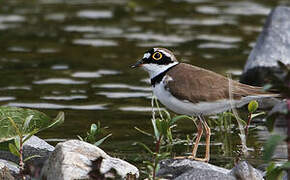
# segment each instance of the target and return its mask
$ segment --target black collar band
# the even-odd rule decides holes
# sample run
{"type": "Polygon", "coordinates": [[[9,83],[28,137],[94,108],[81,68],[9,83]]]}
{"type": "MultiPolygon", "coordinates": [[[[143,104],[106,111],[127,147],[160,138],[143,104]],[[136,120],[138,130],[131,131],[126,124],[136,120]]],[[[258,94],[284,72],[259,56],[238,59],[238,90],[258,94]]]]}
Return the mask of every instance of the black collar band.
{"type": "Polygon", "coordinates": [[[155,86],[155,85],[161,82],[163,78],[169,70],[179,64],[179,63],[170,67],[166,70],[159,74],[153,78],[151,80],[151,84],[154,88],[155,86]]]}

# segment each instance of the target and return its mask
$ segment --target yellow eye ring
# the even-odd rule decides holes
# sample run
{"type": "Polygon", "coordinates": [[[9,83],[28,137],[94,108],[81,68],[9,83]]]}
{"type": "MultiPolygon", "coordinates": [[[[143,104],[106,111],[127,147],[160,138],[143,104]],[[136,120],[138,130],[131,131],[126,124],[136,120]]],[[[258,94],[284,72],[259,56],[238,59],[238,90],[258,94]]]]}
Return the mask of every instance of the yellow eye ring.
{"type": "Polygon", "coordinates": [[[158,52],[155,52],[152,56],[153,59],[157,61],[161,59],[162,57],[162,53],[158,52]]]}

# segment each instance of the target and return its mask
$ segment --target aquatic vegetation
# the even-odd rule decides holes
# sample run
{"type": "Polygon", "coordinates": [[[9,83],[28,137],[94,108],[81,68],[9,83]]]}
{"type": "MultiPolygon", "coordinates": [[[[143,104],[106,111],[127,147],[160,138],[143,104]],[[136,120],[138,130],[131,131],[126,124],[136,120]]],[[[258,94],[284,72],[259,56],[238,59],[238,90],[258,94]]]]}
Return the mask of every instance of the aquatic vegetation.
{"type": "Polygon", "coordinates": [[[101,125],[99,121],[97,124],[93,123],[92,125],[91,123],[90,130],[86,133],[86,137],[82,138],[82,137],[78,135],[77,137],[82,141],[85,141],[95,145],[96,146],[98,146],[102,144],[106,139],[112,135],[113,134],[109,134],[104,137],[100,139],[99,138],[100,136],[104,134],[105,129],[107,129],[107,127],[101,127],[101,125]]]}
{"type": "Polygon", "coordinates": [[[153,133],[149,133],[142,130],[137,127],[134,128],[143,134],[152,137],[155,148],[156,149],[152,150],[145,144],[140,142],[136,142],[135,144],[142,146],[150,155],[152,159],[147,161],[143,161],[143,163],[146,167],[146,170],[142,172],[150,179],[156,179],[156,173],[159,169],[159,162],[164,159],[170,157],[172,151],[172,147],[176,144],[183,143],[183,141],[179,141],[174,140],[172,132],[173,128],[177,127],[176,122],[181,119],[189,119],[195,121],[195,119],[189,116],[183,115],[172,117],[168,111],[160,108],[156,97],[152,97],[152,118],[151,120],[153,129],[153,133]],[[154,108],[156,104],[158,116],[156,114],[154,108]]]}
{"type": "Polygon", "coordinates": [[[290,134],[290,67],[286,65],[279,61],[278,62],[279,66],[279,70],[271,74],[270,80],[269,84],[265,85],[265,89],[269,89],[272,88],[280,92],[281,96],[286,100],[276,105],[270,112],[266,123],[269,131],[273,131],[275,122],[277,119],[281,119],[282,121],[286,122],[287,126],[287,136],[279,135],[281,134],[276,134],[272,132],[272,134],[267,141],[264,146],[264,151],[263,158],[264,162],[268,164],[266,171],[266,177],[271,180],[282,179],[284,172],[288,170],[288,177],[290,170],[290,159],[289,155],[290,149],[290,138],[289,140],[290,134]],[[274,161],[272,159],[275,150],[278,144],[282,143],[283,141],[287,141],[288,151],[288,161],[279,165],[274,161]]]}
{"type": "Polygon", "coordinates": [[[26,157],[24,160],[23,153],[23,146],[26,141],[35,134],[43,130],[60,124],[64,122],[64,113],[60,111],[56,118],[52,119],[43,113],[36,110],[27,109],[12,107],[0,106],[0,142],[2,142],[1,149],[3,150],[7,149],[4,147],[7,145],[6,141],[8,141],[8,148],[11,153],[19,158],[19,167],[20,171],[19,174],[22,179],[24,179],[24,174],[23,174],[25,162],[31,159],[40,156],[36,155],[26,157]]]}

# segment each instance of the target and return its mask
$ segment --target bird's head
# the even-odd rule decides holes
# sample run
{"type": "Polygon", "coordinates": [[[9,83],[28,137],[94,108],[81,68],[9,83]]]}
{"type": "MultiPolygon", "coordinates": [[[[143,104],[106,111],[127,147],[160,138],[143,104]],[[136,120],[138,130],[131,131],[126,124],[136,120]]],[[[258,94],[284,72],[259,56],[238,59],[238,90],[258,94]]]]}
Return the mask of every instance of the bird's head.
{"type": "Polygon", "coordinates": [[[152,78],[168,69],[169,68],[177,64],[178,64],[178,62],[173,53],[170,51],[164,48],[153,48],[145,52],[142,59],[136,62],[137,63],[131,66],[133,68],[140,67],[149,73],[150,77],[151,78],[152,78]]]}

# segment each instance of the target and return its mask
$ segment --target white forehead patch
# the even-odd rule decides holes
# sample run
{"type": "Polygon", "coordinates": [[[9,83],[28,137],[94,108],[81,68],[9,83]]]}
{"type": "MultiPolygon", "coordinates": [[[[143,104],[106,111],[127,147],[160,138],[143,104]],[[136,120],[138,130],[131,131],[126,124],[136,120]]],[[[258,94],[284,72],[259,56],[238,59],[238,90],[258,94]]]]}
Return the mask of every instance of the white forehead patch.
{"type": "Polygon", "coordinates": [[[149,58],[151,54],[148,52],[144,54],[143,59],[148,59],[149,58]]]}
{"type": "Polygon", "coordinates": [[[159,50],[157,51],[161,52],[166,56],[170,58],[171,58],[171,54],[163,50],[159,50]]]}

